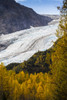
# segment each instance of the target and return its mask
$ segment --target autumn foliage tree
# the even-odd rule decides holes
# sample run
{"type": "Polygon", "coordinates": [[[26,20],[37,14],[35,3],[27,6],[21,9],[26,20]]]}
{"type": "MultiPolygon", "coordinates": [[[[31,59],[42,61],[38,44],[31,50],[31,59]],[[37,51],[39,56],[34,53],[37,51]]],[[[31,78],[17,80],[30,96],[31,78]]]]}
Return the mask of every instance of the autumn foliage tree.
{"type": "Polygon", "coordinates": [[[59,29],[58,27],[57,35],[59,38],[56,45],[54,49],[54,53],[52,55],[52,68],[51,66],[53,76],[53,80],[56,88],[55,93],[55,100],[67,100],[67,65],[66,67],[67,63],[67,58],[66,60],[67,56],[67,0],[63,0],[63,4],[62,8],[60,8],[61,15],[60,18],[59,29]]]}

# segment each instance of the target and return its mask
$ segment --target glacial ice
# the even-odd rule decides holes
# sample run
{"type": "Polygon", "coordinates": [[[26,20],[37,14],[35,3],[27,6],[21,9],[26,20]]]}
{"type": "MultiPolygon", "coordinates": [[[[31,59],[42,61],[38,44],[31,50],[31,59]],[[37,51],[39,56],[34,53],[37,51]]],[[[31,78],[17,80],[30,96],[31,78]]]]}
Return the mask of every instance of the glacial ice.
{"type": "Polygon", "coordinates": [[[0,43],[6,45],[4,44],[9,44],[4,50],[0,51],[0,63],[2,62],[6,65],[12,63],[19,62],[19,63],[29,59],[29,58],[37,52],[40,51],[44,51],[50,48],[57,39],[56,35],[55,35],[57,27],[58,27],[58,23],[57,23],[54,25],[55,24],[46,26],[32,28],[20,31],[18,31],[14,33],[5,35],[1,35],[0,38],[0,43]]]}

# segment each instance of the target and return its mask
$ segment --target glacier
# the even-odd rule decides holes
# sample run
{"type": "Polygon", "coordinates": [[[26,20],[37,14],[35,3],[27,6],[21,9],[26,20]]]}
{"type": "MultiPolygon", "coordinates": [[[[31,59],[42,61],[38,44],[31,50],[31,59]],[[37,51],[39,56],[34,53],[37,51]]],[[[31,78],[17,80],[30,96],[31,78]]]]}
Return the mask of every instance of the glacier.
{"type": "Polygon", "coordinates": [[[0,38],[0,44],[2,44],[6,45],[6,49],[5,47],[4,49],[0,51],[0,63],[2,62],[6,65],[10,64],[11,63],[20,63],[27,60],[33,55],[37,52],[40,51],[44,51],[50,48],[57,39],[56,35],[55,35],[57,27],[58,27],[58,23],[54,23],[56,24],[51,24],[50,26],[50,24],[46,26],[38,27],[32,27],[29,29],[19,31],[9,34],[5,35],[1,35],[0,38]]]}

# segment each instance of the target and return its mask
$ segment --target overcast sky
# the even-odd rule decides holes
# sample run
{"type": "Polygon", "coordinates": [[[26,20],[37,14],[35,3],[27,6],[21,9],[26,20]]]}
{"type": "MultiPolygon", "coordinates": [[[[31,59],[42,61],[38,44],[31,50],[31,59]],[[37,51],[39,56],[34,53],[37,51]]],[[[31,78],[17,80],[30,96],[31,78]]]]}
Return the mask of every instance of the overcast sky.
{"type": "Polygon", "coordinates": [[[62,5],[62,1],[64,0],[15,0],[21,4],[34,9],[37,13],[42,14],[59,14],[59,10],[58,12],[57,7],[58,6],[62,5]]]}

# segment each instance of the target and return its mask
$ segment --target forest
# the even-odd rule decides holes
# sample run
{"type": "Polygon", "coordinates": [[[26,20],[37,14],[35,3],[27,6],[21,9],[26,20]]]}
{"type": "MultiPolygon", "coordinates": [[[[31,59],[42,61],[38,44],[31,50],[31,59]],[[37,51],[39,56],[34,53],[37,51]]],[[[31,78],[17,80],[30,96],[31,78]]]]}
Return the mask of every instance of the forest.
{"type": "Polygon", "coordinates": [[[56,35],[58,38],[58,40],[54,43],[53,47],[48,50],[43,52],[39,52],[32,56],[29,60],[24,62],[25,63],[16,63],[10,64],[6,66],[5,67],[3,63],[0,64],[0,100],[67,100],[67,0],[63,0],[63,4],[62,7],[58,7],[58,8],[60,11],[60,18],[59,25],[57,30],[56,35]]]}

